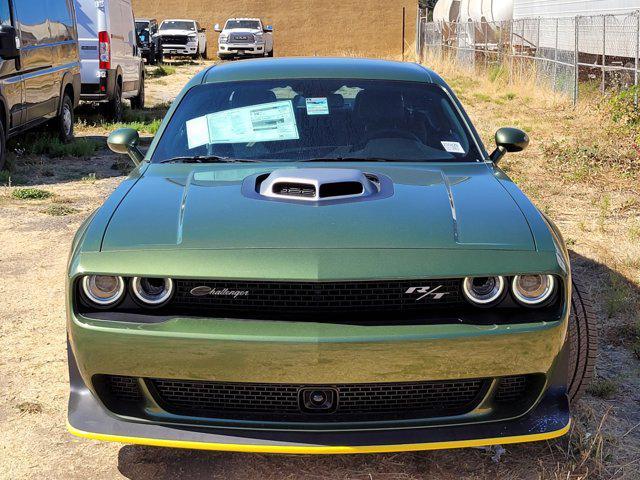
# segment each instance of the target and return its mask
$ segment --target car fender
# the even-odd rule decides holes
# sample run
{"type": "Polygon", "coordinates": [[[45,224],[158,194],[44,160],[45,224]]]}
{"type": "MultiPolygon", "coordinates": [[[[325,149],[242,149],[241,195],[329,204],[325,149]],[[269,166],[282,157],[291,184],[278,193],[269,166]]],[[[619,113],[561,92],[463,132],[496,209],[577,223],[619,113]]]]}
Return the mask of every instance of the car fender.
{"type": "Polygon", "coordinates": [[[73,100],[74,107],[77,106],[79,99],[79,91],[76,89],[75,74],[68,70],[63,76],[61,83],[60,92],[57,111],[59,116],[61,114],[62,106],[62,101],[65,89],[69,86],[71,86],[73,93],[73,100]]]}

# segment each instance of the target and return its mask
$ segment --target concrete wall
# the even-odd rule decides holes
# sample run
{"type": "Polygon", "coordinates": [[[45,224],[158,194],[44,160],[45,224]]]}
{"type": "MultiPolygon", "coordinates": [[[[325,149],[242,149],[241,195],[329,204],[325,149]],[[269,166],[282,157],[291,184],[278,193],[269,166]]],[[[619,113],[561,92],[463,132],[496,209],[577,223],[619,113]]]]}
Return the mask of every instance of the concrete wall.
{"type": "Polygon", "coordinates": [[[265,24],[274,25],[275,56],[321,56],[350,54],[364,56],[402,58],[402,44],[403,6],[405,9],[405,50],[408,56],[413,53],[417,4],[416,0],[215,0],[132,0],[136,17],[155,18],[160,21],[169,18],[188,18],[198,20],[207,30],[209,45],[209,57],[215,56],[217,49],[217,33],[213,32],[213,25],[232,17],[259,17],[265,24]]]}

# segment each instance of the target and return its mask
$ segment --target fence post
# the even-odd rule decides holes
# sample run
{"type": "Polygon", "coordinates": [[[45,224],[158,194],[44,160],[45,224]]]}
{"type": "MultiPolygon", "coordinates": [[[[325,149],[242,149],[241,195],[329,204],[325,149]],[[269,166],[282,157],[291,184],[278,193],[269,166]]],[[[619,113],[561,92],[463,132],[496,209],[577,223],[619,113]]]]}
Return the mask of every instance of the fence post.
{"type": "Polygon", "coordinates": [[[602,54],[601,77],[601,92],[604,93],[605,91],[605,86],[606,78],[605,80],[606,72],[605,74],[606,56],[606,20],[607,16],[603,14],[602,21],[603,25],[602,26],[602,31],[603,35],[602,40],[602,54]]]}
{"type": "Polygon", "coordinates": [[[557,87],[557,83],[558,51],[558,46],[559,24],[559,20],[557,17],[555,20],[555,36],[554,57],[553,80],[553,89],[555,92],[557,87]]]}
{"type": "Polygon", "coordinates": [[[578,100],[578,94],[579,72],[579,54],[578,56],[579,48],[579,16],[576,16],[574,20],[574,83],[573,100],[573,104],[576,105],[578,100]]]}
{"type": "Polygon", "coordinates": [[[636,107],[638,106],[638,69],[640,61],[640,9],[636,13],[636,67],[633,73],[633,78],[634,92],[633,100],[636,107]]]}

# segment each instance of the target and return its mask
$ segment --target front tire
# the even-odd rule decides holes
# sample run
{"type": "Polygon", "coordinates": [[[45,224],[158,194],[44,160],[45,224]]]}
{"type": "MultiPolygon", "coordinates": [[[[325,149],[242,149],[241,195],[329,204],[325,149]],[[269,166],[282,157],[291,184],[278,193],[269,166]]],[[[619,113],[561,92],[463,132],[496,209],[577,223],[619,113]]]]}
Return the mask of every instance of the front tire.
{"type": "Polygon", "coordinates": [[[73,102],[69,94],[65,93],[63,97],[60,112],[56,120],[56,128],[59,139],[64,143],[68,143],[72,141],[74,137],[74,113],[73,102]]]}
{"type": "Polygon", "coordinates": [[[0,122],[0,171],[5,170],[7,166],[6,161],[6,138],[4,128],[2,122],[0,122]]]}
{"type": "Polygon", "coordinates": [[[574,279],[572,286],[571,310],[569,322],[567,341],[569,349],[569,362],[568,369],[567,390],[570,402],[575,402],[581,397],[594,375],[597,351],[597,318],[594,312],[590,295],[579,282],[574,279]]]}

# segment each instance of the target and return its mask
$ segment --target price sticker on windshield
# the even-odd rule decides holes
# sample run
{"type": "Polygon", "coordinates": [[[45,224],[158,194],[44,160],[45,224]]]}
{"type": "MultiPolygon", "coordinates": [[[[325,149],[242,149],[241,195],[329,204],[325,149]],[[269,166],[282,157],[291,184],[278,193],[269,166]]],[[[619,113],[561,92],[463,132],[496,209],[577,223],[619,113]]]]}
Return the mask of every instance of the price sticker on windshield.
{"type": "Polygon", "coordinates": [[[307,115],[311,116],[314,115],[329,115],[329,111],[328,100],[326,97],[318,97],[314,98],[306,98],[306,103],[307,115]]]}
{"type": "Polygon", "coordinates": [[[459,142],[451,141],[441,141],[441,143],[446,151],[450,153],[459,153],[464,154],[466,153],[464,149],[459,142]]]}

